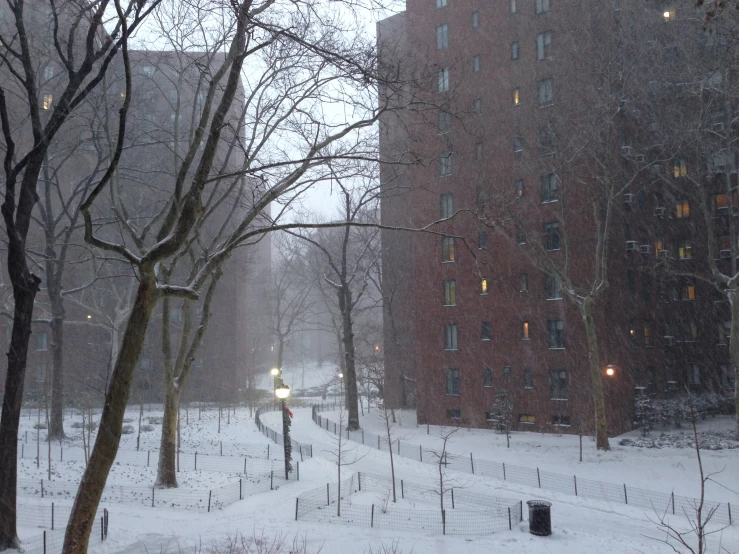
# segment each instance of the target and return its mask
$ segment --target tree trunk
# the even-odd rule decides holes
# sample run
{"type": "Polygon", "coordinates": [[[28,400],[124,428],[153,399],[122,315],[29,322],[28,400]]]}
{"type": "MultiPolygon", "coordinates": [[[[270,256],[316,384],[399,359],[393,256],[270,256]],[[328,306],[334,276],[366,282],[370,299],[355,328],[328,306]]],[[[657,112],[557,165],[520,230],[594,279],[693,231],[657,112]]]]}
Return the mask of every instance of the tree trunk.
{"type": "Polygon", "coordinates": [[[153,308],[157,302],[156,282],[151,270],[146,272],[142,270],[134,304],[125,330],[119,354],[112,372],[100,421],[98,434],[86,469],[82,477],[65,533],[63,549],[63,554],[86,554],[90,535],[104,487],[112,464],[116,456],[120,440],[123,418],[129,395],[132,379],[143,344],[153,308]]]}
{"type": "Polygon", "coordinates": [[[59,440],[65,437],[63,425],[64,393],[63,357],[65,312],[61,298],[51,300],[51,309],[52,313],[51,332],[52,375],[51,386],[51,410],[48,436],[48,440],[59,440]]]}
{"type": "Polygon", "coordinates": [[[355,361],[355,352],[353,328],[351,309],[352,302],[351,295],[348,285],[344,285],[339,291],[339,305],[342,315],[343,345],[345,357],[346,372],[344,376],[345,386],[345,399],[348,416],[347,428],[350,430],[356,430],[360,429],[359,419],[358,392],[357,379],[355,361]]]}
{"type": "Polygon", "coordinates": [[[739,441],[739,290],[736,289],[729,291],[728,296],[731,308],[731,327],[730,350],[730,358],[731,366],[729,370],[734,370],[734,397],[736,420],[736,436],[739,441]]]}
{"type": "Polygon", "coordinates": [[[14,314],[10,347],[7,355],[8,362],[4,396],[0,421],[0,500],[0,550],[18,547],[16,516],[18,430],[23,396],[27,355],[31,332],[31,324],[35,297],[38,290],[39,279],[28,272],[25,262],[25,251],[11,240],[8,255],[8,263],[10,276],[13,283],[14,301],[14,314]]]}
{"type": "Polygon", "coordinates": [[[581,312],[585,327],[588,344],[588,356],[592,390],[595,413],[595,422],[596,444],[598,450],[610,451],[610,446],[607,431],[607,422],[603,386],[601,365],[593,309],[594,301],[592,297],[587,297],[581,306],[581,312]]]}
{"type": "Polygon", "coordinates": [[[175,463],[177,451],[177,421],[180,396],[179,391],[174,385],[168,382],[165,398],[157,476],[156,485],[164,487],[177,487],[176,471],[176,467],[175,463]]]}

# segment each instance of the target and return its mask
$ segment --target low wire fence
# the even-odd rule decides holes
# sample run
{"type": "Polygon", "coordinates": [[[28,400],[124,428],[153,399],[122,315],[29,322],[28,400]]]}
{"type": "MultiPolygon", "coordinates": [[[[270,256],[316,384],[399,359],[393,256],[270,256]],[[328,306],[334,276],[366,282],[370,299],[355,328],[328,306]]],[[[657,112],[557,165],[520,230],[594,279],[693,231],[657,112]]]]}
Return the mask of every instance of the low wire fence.
{"type": "MultiPolygon", "coordinates": [[[[29,537],[21,541],[22,552],[26,554],[62,554],[62,549],[66,525],[71,513],[71,507],[62,507],[52,505],[34,506],[19,504],[17,508],[18,519],[26,527],[45,527],[46,529],[40,534],[29,537]]],[[[108,533],[109,513],[107,509],[97,513],[89,540],[90,544],[96,544],[104,542],[107,538],[108,533]]]]}
{"type": "MultiPolygon", "coordinates": [[[[261,432],[271,440],[280,446],[284,444],[282,434],[268,426],[261,421],[261,414],[269,412],[281,412],[281,404],[266,404],[256,410],[254,419],[255,423],[261,432]]],[[[312,445],[299,442],[291,437],[290,441],[292,446],[292,455],[294,459],[298,453],[302,461],[305,457],[312,458],[313,454],[313,450],[312,445]]]]}
{"type": "MultiPolygon", "coordinates": [[[[446,451],[441,462],[445,468],[494,478],[515,483],[596,500],[601,500],[649,509],[661,514],[681,515],[694,518],[700,500],[671,493],[664,493],[618,484],[579,478],[575,475],[567,475],[544,471],[539,469],[519,466],[476,458],[470,452],[469,456],[454,454],[446,451]]],[[[385,452],[391,448],[399,456],[434,465],[439,464],[442,452],[398,439],[389,444],[386,437],[361,430],[350,431],[318,413],[327,409],[338,409],[338,405],[320,405],[312,405],[312,418],[315,423],[332,434],[342,433],[348,439],[385,452]]],[[[733,526],[737,518],[733,516],[731,504],[708,501],[704,501],[703,513],[713,513],[711,523],[733,526]]]]}
{"type": "Polygon", "coordinates": [[[340,523],[398,531],[423,532],[434,534],[475,536],[491,534],[511,529],[522,521],[522,501],[475,494],[459,489],[443,490],[443,502],[439,492],[401,480],[396,484],[398,503],[391,502],[392,481],[386,478],[364,473],[356,473],[349,478],[302,494],[296,500],[295,520],[307,520],[325,523],[340,523]],[[376,493],[377,502],[366,502],[355,496],[362,492],[376,493]],[[416,504],[429,505],[424,508],[415,508],[416,504]],[[404,500],[412,501],[415,506],[409,506],[404,500]]]}

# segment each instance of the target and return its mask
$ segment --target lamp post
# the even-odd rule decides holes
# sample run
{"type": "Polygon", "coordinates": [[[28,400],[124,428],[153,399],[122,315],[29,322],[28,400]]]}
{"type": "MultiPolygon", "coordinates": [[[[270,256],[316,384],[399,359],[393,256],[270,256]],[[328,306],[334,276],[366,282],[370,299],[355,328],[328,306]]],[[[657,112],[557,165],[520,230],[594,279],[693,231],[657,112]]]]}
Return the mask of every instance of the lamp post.
{"type": "Polygon", "coordinates": [[[292,470],[291,461],[291,442],[289,433],[291,422],[286,406],[286,400],[289,395],[290,391],[289,387],[282,382],[275,390],[276,396],[280,399],[282,415],[283,429],[283,439],[285,468],[285,479],[288,480],[289,474],[292,470]]]}
{"type": "Polygon", "coordinates": [[[273,395],[276,395],[277,383],[278,378],[282,379],[281,378],[281,369],[275,367],[270,370],[270,373],[273,377],[273,395]]]}
{"type": "Polygon", "coordinates": [[[339,373],[338,376],[338,377],[340,381],[340,395],[341,401],[344,405],[345,404],[344,400],[343,385],[343,373],[339,373]]]}

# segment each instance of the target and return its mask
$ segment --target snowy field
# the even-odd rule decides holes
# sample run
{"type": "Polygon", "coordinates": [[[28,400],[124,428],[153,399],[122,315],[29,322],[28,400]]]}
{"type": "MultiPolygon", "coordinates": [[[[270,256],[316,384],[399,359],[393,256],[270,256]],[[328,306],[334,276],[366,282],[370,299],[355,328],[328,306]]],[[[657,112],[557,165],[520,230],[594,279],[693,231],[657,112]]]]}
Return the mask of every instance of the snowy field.
{"type": "MultiPolygon", "coordinates": [[[[553,536],[542,539],[529,534],[526,521],[513,530],[480,537],[443,536],[295,520],[295,497],[337,480],[335,460],[336,438],[312,423],[310,408],[296,408],[291,434],[299,441],[313,444],[315,458],[300,464],[300,481],[255,495],[211,513],[154,508],[106,502],[111,515],[108,541],[90,547],[93,553],[112,554],[203,552],[214,546],[226,553],[226,540],[237,535],[273,537],[282,535],[290,543],[297,534],[307,538],[308,552],[327,554],[372,553],[396,541],[400,553],[487,553],[501,550],[512,553],[572,554],[673,553],[672,547],[655,540],[663,537],[651,521],[656,515],[639,508],[585,499],[449,470],[448,481],[459,490],[521,500],[542,499],[552,501],[553,536]]],[[[504,437],[488,431],[459,430],[450,441],[449,451],[461,454],[473,452],[476,457],[564,473],[685,495],[697,492],[694,454],[688,448],[645,449],[618,445],[618,439],[612,440],[613,453],[598,454],[591,439],[584,438],[584,462],[578,463],[578,437],[515,433],[507,450],[504,437]]],[[[240,408],[227,417],[223,409],[219,434],[217,409],[198,411],[197,404],[190,404],[187,419],[182,411],[182,451],[217,452],[223,440],[225,451],[231,445],[264,445],[270,443],[256,428],[247,408],[240,408]]],[[[348,459],[357,461],[343,468],[342,479],[358,471],[390,477],[388,454],[349,442],[348,459]]],[[[416,426],[413,413],[398,411],[399,423],[393,430],[394,437],[438,449],[442,428],[416,426]]],[[[739,476],[739,451],[733,450],[704,452],[704,461],[711,469],[725,469],[716,479],[733,490],[739,476]]],[[[439,485],[437,468],[404,458],[395,458],[396,479],[426,484],[431,492],[439,485]]],[[[109,482],[152,486],[155,478],[154,469],[115,464],[109,482]]],[[[234,478],[227,473],[185,471],[178,476],[184,487],[205,487],[234,478]]],[[[153,429],[142,434],[141,449],[157,449],[161,410],[145,406],[144,422],[153,429]]],[[[718,552],[719,540],[729,553],[739,552],[739,525],[715,534],[709,552],[718,552]]],[[[52,479],[77,480],[84,463],[52,463],[52,479]]],[[[81,444],[80,416],[75,415],[66,419],[67,448],[81,444]]],[[[42,442],[41,468],[30,460],[22,460],[22,476],[32,478],[48,475],[42,442]]],[[[139,410],[137,406],[125,414],[135,432],[123,436],[122,448],[135,449],[139,410]]],[[[739,495],[712,483],[708,499],[735,503],[739,513],[739,495]]],[[[28,431],[28,448],[35,448],[35,415],[22,418],[21,437],[28,431]]],[[[383,424],[374,410],[363,418],[362,425],[368,430],[380,431],[383,424]]],[[[280,413],[264,413],[262,421],[279,429],[280,413]]],[[[726,419],[703,422],[702,427],[729,425],[726,419]]],[[[376,495],[356,496],[355,502],[374,502],[376,495]]],[[[22,527],[25,536],[38,535],[39,529],[22,527]]],[[[686,528],[688,520],[678,517],[674,522],[686,528]]],[[[56,500],[58,506],[71,506],[71,500],[56,500]]]]}

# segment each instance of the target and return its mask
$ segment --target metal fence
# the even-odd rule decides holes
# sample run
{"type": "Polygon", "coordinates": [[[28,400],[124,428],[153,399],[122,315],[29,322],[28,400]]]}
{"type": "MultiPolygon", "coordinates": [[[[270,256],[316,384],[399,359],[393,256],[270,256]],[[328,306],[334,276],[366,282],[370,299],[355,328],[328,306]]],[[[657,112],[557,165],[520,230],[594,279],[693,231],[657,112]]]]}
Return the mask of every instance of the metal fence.
{"type": "MultiPolygon", "coordinates": [[[[659,514],[670,513],[694,518],[700,500],[671,493],[664,493],[618,484],[579,478],[575,475],[566,475],[543,471],[538,468],[530,468],[475,458],[471,452],[468,456],[446,452],[442,463],[446,468],[534,487],[592,499],[624,504],[652,510],[659,514]]],[[[397,455],[434,465],[439,463],[441,452],[404,441],[396,440],[389,444],[387,438],[362,430],[350,431],[318,413],[327,409],[337,409],[338,405],[312,405],[312,416],[315,423],[332,434],[342,433],[349,439],[386,452],[391,446],[397,455]]],[[[735,524],[737,518],[733,517],[730,503],[704,501],[703,512],[713,514],[710,522],[725,525],[735,524]]]]}
{"type": "Polygon", "coordinates": [[[397,496],[401,503],[393,503],[390,498],[392,483],[390,479],[364,473],[356,473],[349,478],[341,481],[341,485],[329,483],[324,487],[304,493],[296,499],[295,520],[307,520],[325,523],[340,523],[399,531],[424,532],[434,534],[475,536],[486,535],[511,529],[522,521],[522,501],[499,498],[472,493],[459,489],[444,490],[444,509],[438,492],[401,480],[396,482],[397,496]],[[351,496],[363,491],[383,494],[379,504],[354,503],[351,496]],[[418,508],[406,506],[403,500],[410,500],[416,503],[427,503],[429,508],[418,508]]]}
{"type": "MultiPolygon", "coordinates": [[[[271,440],[279,445],[283,445],[283,438],[282,434],[269,427],[261,421],[261,414],[268,412],[281,412],[281,404],[266,404],[256,410],[254,419],[255,423],[261,432],[271,440]]],[[[292,453],[294,459],[298,453],[301,459],[307,458],[311,458],[313,454],[313,450],[312,445],[301,443],[291,437],[292,453]]]]}
{"type": "MultiPolygon", "coordinates": [[[[28,505],[19,504],[17,507],[18,519],[23,522],[24,526],[45,527],[46,529],[40,534],[29,537],[21,541],[22,551],[26,554],[61,554],[63,545],[66,524],[71,513],[71,507],[55,507],[53,502],[50,506],[28,505]]],[[[107,538],[108,533],[109,513],[107,509],[97,513],[89,540],[90,544],[103,543],[107,538]]]]}
{"type": "MultiPolygon", "coordinates": [[[[286,480],[280,472],[271,471],[266,474],[258,475],[252,474],[217,487],[206,489],[178,488],[164,488],[107,484],[100,501],[115,503],[130,503],[153,507],[169,508],[181,510],[211,511],[221,509],[248,496],[275,489],[291,481],[286,480]]],[[[75,498],[79,483],[54,480],[18,480],[18,496],[38,496],[42,498],[75,498]]],[[[299,479],[299,465],[298,467],[295,480],[299,479]]]]}

